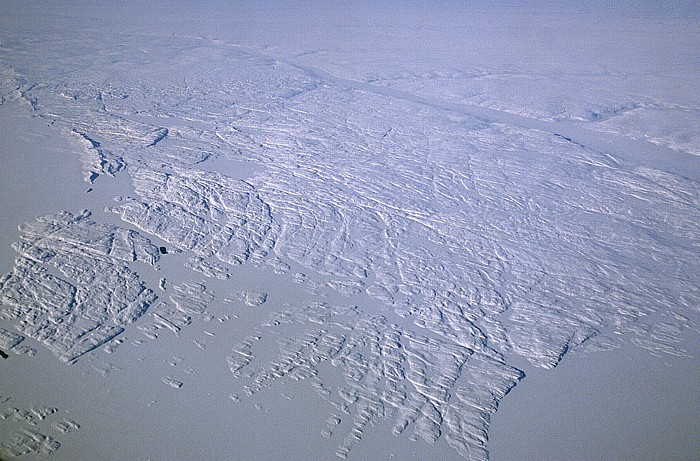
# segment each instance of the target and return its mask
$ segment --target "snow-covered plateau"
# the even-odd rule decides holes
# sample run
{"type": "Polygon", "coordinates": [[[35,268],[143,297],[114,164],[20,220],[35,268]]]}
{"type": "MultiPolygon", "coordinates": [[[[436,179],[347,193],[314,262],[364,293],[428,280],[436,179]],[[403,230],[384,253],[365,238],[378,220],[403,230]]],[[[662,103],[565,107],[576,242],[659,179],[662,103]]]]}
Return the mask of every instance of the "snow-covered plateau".
{"type": "Polygon", "coordinates": [[[493,459],[694,459],[700,451],[700,9],[698,2],[635,2],[355,2],[23,2],[1,0],[0,13],[0,459],[102,460],[441,459],[493,459]],[[620,417],[613,418],[595,403],[603,402],[620,417]]]}

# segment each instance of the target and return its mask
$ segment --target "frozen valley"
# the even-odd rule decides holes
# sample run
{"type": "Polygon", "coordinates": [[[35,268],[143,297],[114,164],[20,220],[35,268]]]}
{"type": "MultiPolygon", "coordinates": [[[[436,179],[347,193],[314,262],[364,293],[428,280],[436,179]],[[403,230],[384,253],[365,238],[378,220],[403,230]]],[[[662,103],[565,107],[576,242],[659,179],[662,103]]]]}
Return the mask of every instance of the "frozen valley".
{"type": "MultiPolygon", "coordinates": [[[[384,6],[209,4],[201,11],[168,1],[155,15],[134,5],[63,8],[2,2],[0,45],[0,115],[4,128],[0,299],[0,459],[489,459],[489,428],[500,403],[527,383],[529,369],[551,370],[573,357],[634,348],[697,373],[700,310],[700,158],[697,6],[678,3],[675,9],[645,4],[637,10],[548,4],[411,6],[400,14],[384,6]]],[[[661,448],[670,458],[691,459],[698,447],[697,429],[687,438],[661,448]]],[[[688,407],[698,409],[697,378],[687,383],[688,407]]],[[[571,452],[570,458],[599,459],[591,453],[571,452]]],[[[678,422],[698,428],[697,410],[693,420],[678,422]]]]}

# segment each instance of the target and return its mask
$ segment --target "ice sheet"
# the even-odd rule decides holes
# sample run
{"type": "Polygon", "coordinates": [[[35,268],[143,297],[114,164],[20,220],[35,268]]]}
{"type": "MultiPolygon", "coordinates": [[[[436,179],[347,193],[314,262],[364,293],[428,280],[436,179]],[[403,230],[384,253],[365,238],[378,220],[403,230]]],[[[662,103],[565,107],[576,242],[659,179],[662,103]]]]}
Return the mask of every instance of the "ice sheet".
{"type": "MultiPolygon", "coordinates": [[[[8,274],[0,278],[0,344],[14,377],[3,386],[0,456],[69,458],[110,453],[117,459],[406,458],[409,454],[436,459],[488,459],[489,423],[500,402],[524,377],[526,367],[554,368],[572,352],[633,347],[688,363],[697,355],[700,196],[697,118],[697,7],[679,4],[677,12],[647,4],[631,13],[624,6],[490,5],[413,5],[401,14],[386,6],[209,4],[198,10],[172,2],[152,16],[130,3],[118,7],[92,4],[38,16],[38,4],[19,8],[5,2],[0,41],[0,116],[17,125],[21,112],[42,121],[13,136],[29,156],[5,161],[38,187],[47,174],[33,132],[50,133],[79,155],[83,166],[54,172],[71,183],[58,207],[48,210],[34,204],[3,219],[16,225],[14,255],[2,259],[8,274]],[[97,417],[82,393],[112,418],[97,417]],[[57,389],[44,380],[57,375],[65,385],[57,389]],[[98,443],[104,433],[120,435],[98,443]]],[[[23,151],[8,143],[3,156],[23,151]]]]}

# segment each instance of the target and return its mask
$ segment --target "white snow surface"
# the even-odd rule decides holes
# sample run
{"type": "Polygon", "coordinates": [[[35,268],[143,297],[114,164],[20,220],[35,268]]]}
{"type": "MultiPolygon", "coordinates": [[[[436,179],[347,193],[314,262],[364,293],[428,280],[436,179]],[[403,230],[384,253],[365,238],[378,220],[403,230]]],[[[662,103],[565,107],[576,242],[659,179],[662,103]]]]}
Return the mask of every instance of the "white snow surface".
{"type": "Polygon", "coordinates": [[[181,459],[488,459],[489,423],[501,400],[525,377],[521,361],[551,370],[571,352],[638,347],[656,355],[678,357],[697,368],[700,303],[700,35],[697,3],[589,3],[575,7],[557,2],[457,3],[389,5],[322,3],[177,2],[59,5],[2,1],[0,13],[0,120],[33,120],[1,149],[9,164],[26,166],[26,181],[40,188],[52,165],[39,165],[31,129],[68,142],[82,163],[82,192],[37,190],[36,198],[64,193],[72,206],[47,213],[31,200],[20,213],[3,200],[3,219],[18,228],[13,258],[3,247],[0,286],[0,348],[14,377],[0,384],[0,458],[181,459]]]}

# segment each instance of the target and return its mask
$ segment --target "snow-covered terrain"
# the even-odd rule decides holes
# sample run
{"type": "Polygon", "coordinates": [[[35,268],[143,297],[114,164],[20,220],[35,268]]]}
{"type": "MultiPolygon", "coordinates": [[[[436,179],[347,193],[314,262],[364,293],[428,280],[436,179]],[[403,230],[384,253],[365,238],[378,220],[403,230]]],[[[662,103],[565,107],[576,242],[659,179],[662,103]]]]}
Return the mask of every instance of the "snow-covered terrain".
{"type": "MultiPolygon", "coordinates": [[[[0,458],[103,459],[489,459],[489,424],[501,401],[517,386],[526,386],[531,367],[550,370],[573,355],[644,349],[648,368],[659,356],[673,363],[664,379],[688,379],[684,406],[700,410],[697,394],[698,370],[700,322],[700,59],[700,8],[693,2],[673,4],[514,2],[496,7],[487,2],[396,5],[293,3],[204,2],[196,7],[179,2],[59,5],[2,1],[0,5],[0,88],[2,227],[0,257],[0,458]]],[[[691,458],[698,451],[697,410],[692,434],[684,438],[649,441],[675,456],[691,458]]],[[[616,382],[643,378],[611,366],[616,382]]],[[[598,459],[598,454],[569,451],[568,459],[598,459]]],[[[536,380],[559,379],[555,369],[536,380]]]]}

